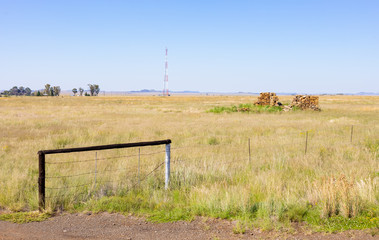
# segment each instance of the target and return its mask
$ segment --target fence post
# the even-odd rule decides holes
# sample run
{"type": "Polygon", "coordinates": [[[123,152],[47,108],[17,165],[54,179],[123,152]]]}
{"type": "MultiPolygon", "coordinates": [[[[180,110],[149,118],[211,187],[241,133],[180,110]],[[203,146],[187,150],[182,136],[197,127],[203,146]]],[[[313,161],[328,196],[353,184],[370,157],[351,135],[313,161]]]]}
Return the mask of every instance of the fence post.
{"type": "Polygon", "coordinates": [[[38,183],[39,201],[39,211],[42,212],[45,208],[45,155],[42,151],[38,152],[39,156],[39,174],[38,183]]]}
{"type": "Polygon", "coordinates": [[[170,144],[166,144],[166,148],[165,163],[166,167],[165,168],[165,189],[167,190],[169,188],[170,178],[170,144]]]}
{"type": "Polygon", "coordinates": [[[351,142],[352,144],[353,136],[353,126],[355,125],[352,125],[351,128],[351,140],[350,138],[351,142]]]}
{"type": "Polygon", "coordinates": [[[305,155],[307,153],[307,149],[308,139],[308,131],[306,131],[306,137],[305,150],[305,155]]]}

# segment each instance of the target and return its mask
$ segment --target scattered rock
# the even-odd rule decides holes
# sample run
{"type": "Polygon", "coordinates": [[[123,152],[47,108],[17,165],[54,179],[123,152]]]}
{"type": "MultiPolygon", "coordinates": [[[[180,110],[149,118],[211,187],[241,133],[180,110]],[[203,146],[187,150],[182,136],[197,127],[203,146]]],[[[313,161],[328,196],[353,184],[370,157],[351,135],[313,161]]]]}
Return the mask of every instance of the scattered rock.
{"type": "Polygon", "coordinates": [[[283,107],[283,111],[286,112],[288,112],[292,110],[292,106],[290,105],[286,105],[283,107]]]}

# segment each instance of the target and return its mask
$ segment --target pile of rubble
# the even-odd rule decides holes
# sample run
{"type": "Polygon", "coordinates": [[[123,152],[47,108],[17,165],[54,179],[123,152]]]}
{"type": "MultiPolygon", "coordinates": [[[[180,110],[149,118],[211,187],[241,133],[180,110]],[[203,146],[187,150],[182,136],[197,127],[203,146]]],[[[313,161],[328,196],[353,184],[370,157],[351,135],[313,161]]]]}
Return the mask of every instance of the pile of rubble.
{"type": "Polygon", "coordinates": [[[278,106],[278,102],[279,100],[278,96],[274,93],[266,92],[262,93],[261,92],[259,98],[258,96],[258,101],[254,103],[255,105],[264,106],[278,106]]]}
{"type": "Polygon", "coordinates": [[[254,103],[255,105],[264,106],[281,106],[283,110],[284,111],[288,111],[292,110],[293,107],[297,107],[301,109],[302,110],[311,109],[316,111],[320,111],[321,110],[318,105],[319,103],[319,97],[317,96],[303,95],[296,95],[292,101],[293,102],[289,105],[285,105],[285,106],[280,103],[279,100],[278,96],[274,93],[266,92],[260,93],[260,96],[258,97],[258,101],[254,103]]]}
{"type": "Polygon", "coordinates": [[[315,111],[320,111],[320,109],[318,106],[319,102],[319,98],[318,96],[302,95],[296,95],[293,100],[291,105],[294,106],[298,107],[303,110],[308,109],[317,110],[315,111]]]}

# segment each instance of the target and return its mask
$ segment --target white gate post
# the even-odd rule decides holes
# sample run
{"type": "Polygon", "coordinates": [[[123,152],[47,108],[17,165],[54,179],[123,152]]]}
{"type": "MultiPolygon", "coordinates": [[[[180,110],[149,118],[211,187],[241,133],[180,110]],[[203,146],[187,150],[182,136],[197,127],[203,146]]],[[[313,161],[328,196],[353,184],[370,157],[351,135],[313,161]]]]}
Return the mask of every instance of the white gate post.
{"type": "Polygon", "coordinates": [[[166,149],[165,166],[166,164],[165,171],[165,189],[167,190],[169,188],[170,176],[170,144],[166,144],[166,149]]]}

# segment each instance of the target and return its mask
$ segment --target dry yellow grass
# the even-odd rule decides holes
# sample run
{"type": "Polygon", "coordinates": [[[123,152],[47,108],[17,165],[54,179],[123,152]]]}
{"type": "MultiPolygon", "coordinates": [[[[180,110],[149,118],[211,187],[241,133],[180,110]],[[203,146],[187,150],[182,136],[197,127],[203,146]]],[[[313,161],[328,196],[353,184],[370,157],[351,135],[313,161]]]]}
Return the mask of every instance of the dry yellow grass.
{"type": "MultiPolygon", "coordinates": [[[[172,189],[186,190],[186,205],[198,214],[238,211],[248,211],[256,203],[267,211],[258,214],[274,215],[281,207],[296,204],[309,204],[320,207],[324,216],[341,215],[346,217],[359,215],[366,207],[378,205],[379,197],[378,179],[379,175],[378,159],[379,131],[379,97],[362,96],[320,96],[321,112],[306,111],[302,112],[249,114],[245,113],[216,114],[205,112],[214,106],[225,106],[256,102],[256,96],[174,96],[168,97],[146,96],[100,97],[65,97],[20,97],[0,98],[0,207],[16,210],[37,209],[38,150],[165,139],[172,138],[172,177],[172,189]],[[308,153],[304,155],[305,131],[309,131],[308,153]],[[251,138],[251,164],[248,160],[248,142],[251,138]],[[354,125],[353,143],[350,143],[350,125],[354,125]]],[[[100,171],[115,169],[128,169],[128,171],[98,176],[99,180],[110,181],[126,180],[128,187],[136,181],[137,157],[98,162],[100,171]]],[[[80,165],[49,165],[47,175],[59,176],[93,171],[94,162],[87,162],[80,165]]],[[[163,167],[143,187],[151,189],[149,201],[157,203],[164,202],[166,197],[161,191],[163,172],[163,167]]],[[[72,186],[93,181],[93,175],[74,178],[48,180],[49,187],[72,186]]],[[[145,174],[165,159],[163,154],[143,155],[141,172],[145,174]]],[[[94,153],[48,156],[46,161],[63,161],[93,159],[94,153]]],[[[68,194],[66,200],[58,199],[66,208],[73,204],[79,191],[61,189],[46,192],[51,195],[68,194]]],[[[98,195],[105,195],[112,190],[122,194],[122,185],[115,183],[97,185],[98,195]]],[[[136,149],[99,152],[99,158],[123,155],[136,155],[136,149]]],[[[163,151],[163,147],[142,148],[142,153],[163,151]]],[[[292,96],[280,96],[280,102],[291,102],[292,96]]]]}

